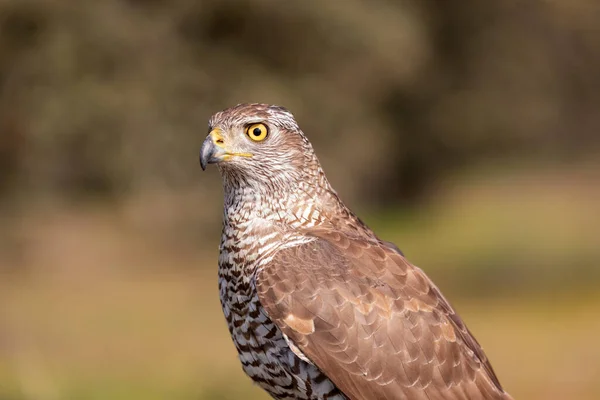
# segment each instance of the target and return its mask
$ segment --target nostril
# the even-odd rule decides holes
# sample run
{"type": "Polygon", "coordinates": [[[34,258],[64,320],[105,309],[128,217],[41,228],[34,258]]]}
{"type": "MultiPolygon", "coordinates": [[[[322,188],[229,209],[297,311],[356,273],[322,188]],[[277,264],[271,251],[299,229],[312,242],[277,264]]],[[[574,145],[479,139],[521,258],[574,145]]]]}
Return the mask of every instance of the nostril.
{"type": "Polygon", "coordinates": [[[216,142],[216,144],[224,144],[224,143],[223,139],[217,139],[216,142]]]}

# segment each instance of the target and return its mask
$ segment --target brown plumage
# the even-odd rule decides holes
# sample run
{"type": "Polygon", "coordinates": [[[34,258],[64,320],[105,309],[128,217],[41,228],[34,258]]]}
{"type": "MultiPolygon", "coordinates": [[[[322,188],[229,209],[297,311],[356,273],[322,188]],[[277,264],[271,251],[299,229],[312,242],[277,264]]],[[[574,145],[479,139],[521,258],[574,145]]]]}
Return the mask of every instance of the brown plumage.
{"type": "Polygon", "coordinates": [[[246,103],[215,114],[209,121],[210,132],[201,149],[200,161],[203,168],[209,163],[217,163],[222,176],[225,195],[224,222],[219,259],[219,284],[222,307],[244,371],[276,399],[491,399],[508,399],[482,349],[455,311],[423,271],[409,263],[395,245],[381,240],[346,207],[329,184],[308,141],[289,112],[281,107],[246,103]]]}

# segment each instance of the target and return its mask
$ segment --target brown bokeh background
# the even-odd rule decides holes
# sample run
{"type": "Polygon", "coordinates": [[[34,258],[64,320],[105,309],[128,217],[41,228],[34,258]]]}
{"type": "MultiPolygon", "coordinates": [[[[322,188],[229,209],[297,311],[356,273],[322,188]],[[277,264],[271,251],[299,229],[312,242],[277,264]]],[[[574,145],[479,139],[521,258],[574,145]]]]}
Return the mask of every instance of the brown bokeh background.
{"type": "Polygon", "coordinates": [[[503,384],[518,399],[597,399],[600,395],[600,348],[598,342],[600,304],[600,7],[595,0],[483,2],[476,0],[336,0],[332,1],[218,0],[108,0],[98,1],[0,0],[0,400],[111,399],[267,399],[242,373],[221,314],[216,286],[216,264],[222,197],[217,170],[201,173],[197,159],[210,114],[240,102],[268,102],[289,107],[312,142],[335,189],[382,237],[398,244],[411,260],[429,273],[458,309],[488,353],[503,384]]]}

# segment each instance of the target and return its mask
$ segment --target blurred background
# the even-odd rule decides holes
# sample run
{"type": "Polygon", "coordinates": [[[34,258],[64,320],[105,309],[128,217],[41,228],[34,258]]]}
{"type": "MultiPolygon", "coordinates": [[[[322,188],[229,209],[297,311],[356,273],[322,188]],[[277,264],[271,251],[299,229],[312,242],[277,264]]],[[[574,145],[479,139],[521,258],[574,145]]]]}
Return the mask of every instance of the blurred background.
{"type": "Polygon", "coordinates": [[[109,0],[98,1],[0,0],[0,400],[110,399],[268,399],[242,373],[220,309],[217,287],[217,247],[220,234],[222,193],[216,168],[201,174],[197,155],[212,112],[243,102],[268,102],[289,107],[312,142],[332,183],[344,199],[383,238],[396,242],[411,261],[424,268],[456,306],[490,357],[503,385],[518,399],[600,399],[600,152],[600,7],[596,0],[520,0],[500,2],[425,0],[313,0],[280,2],[273,0],[109,0]]]}

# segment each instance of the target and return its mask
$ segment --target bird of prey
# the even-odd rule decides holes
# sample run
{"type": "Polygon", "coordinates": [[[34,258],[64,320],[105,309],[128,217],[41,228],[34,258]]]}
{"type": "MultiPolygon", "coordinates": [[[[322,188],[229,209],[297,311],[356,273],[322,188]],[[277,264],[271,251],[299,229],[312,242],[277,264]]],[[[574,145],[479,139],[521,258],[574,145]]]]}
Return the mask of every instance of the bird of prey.
{"type": "Polygon", "coordinates": [[[212,163],[217,164],[224,186],[224,216],[219,258],[219,286],[222,308],[244,371],[275,399],[347,399],[360,400],[383,399],[435,400],[444,399],[512,399],[502,387],[481,347],[440,291],[422,270],[409,263],[395,245],[380,239],[344,204],[329,183],[309,142],[291,113],[282,107],[262,104],[242,104],[214,114],[209,121],[209,133],[200,150],[201,169],[212,163]]]}

